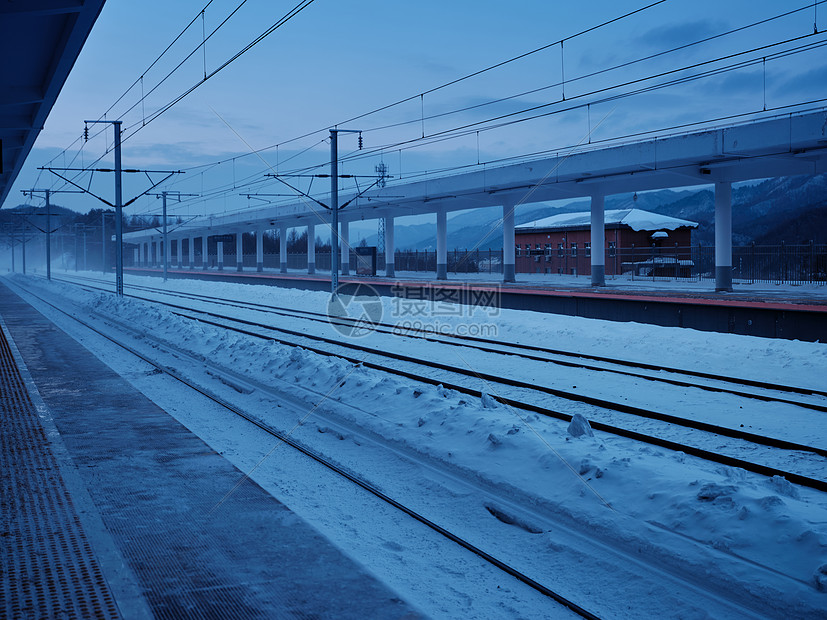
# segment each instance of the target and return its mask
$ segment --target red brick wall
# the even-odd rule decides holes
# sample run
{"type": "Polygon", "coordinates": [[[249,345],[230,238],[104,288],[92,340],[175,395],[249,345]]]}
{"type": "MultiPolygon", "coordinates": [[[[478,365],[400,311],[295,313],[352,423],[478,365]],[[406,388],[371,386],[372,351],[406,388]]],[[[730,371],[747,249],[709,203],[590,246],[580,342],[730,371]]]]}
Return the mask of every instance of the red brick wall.
{"type": "MultiPolygon", "coordinates": [[[[583,275],[591,275],[591,256],[587,254],[585,244],[590,242],[590,228],[563,232],[523,233],[516,231],[515,242],[519,247],[515,261],[516,273],[561,273],[583,275]],[[558,244],[565,243],[564,255],[560,256],[558,244]],[[531,254],[527,256],[526,244],[531,244],[531,254]],[[551,245],[550,254],[546,249],[546,243],[551,245]]],[[[615,275],[621,271],[621,261],[644,260],[652,254],[652,231],[636,231],[626,228],[615,228],[605,230],[605,255],[606,275],[615,275]],[[617,248],[616,257],[611,255],[610,246],[613,242],[617,248]]],[[[657,246],[674,253],[675,243],[679,246],[679,258],[688,258],[691,241],[691,228],[681,228],[673,231],[667,231],[668,238],[655,241],[657,246]]]]}

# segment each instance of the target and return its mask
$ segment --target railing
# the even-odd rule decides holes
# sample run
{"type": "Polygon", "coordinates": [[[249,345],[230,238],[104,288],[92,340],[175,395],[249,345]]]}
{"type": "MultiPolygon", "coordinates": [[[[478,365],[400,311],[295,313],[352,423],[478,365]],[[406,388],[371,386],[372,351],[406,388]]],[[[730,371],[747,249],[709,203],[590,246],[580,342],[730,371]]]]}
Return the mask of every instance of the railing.
{"type": "MultiPolygon", "coordinates": [[[[827,244],[812,243],[796,245],[783,243],[779,245],[759,245],[733,246],[732,251],[732,277],[734,282],[749,283],[827,284],[827,244]]],[[[715,280],[715,250],[713,246],[694,245],[696,246],[635,247],[607,250],[605,257],[605,275],[653,281],[688,280],[715,280]]],[[[586,276],[590,274],[592,260],[581,247],[573,254],[570,248],[562,252],[555,248],[550,252],[532,251],[532,255],[517,257],[517,272],[586,276]]]]}
{"type": "MultiPolygon", "coordinates": [[[[782,244],[776,245],[758,245],[734,246],[732,250],[732,276],[734,283],[827,284],[827,244],[782,244]]],[[[713,246],[695,245],[690,247],[684,246],[638,247],[607,249],[605,257],[605,272],[607,277],[622,277],[634,280],[667,281],[715,280],[715,251],[713,246]]],[[[575,251],[571,249],[533,250],[528,255],[524,249],[516,258],[516,273],[560,274],[589,277],[591,269],[591,258],[582,246],[575,251]]],[[[503,271],[503,250],[454,250],[447,252],[448,272],[458,274],[487,273],[500,275],[503,271]]],[[[400,251],[395,253],[395,271],[436,272],[436,252],[432,250],[400,251]]],[[[307,268],[307,253],[287,253],[288,269],[302,270],[307,268]]],[[[330,252],[315,252],[316,270],[330,270],[330,252]]],[[[264,253],[264,268],[279,269],[279,254],[264,253]]],[[[224,270],[234,270],[237,264],[235,254],[224,252],[224,270]]],[[[245,269],[256,268],[256,256],[245,254],[242,261],[245,269]]],[[[380,275],[384,269],[384,253],[377,253],[377,267],[380,275]]],[[[210,254],[207,261],[210,267],[216,267],[217,255],[210,254]]],[[[351,252],[350,269],[355,273],[356,255],[351,252]]],[[[202,267],[201,254],[196,251],[195,266],[202,267]]],[[[132,253],[125,253],[127,267],[132,264],[132,253]]],[[[177,254],[172,254],[171,267],[178,266],[177,254]]],[[[184,254],[182,265],[189,266],[188,255],[184,254]]],[[[149,265],[155,265],[154,256],[149,265]]]]}

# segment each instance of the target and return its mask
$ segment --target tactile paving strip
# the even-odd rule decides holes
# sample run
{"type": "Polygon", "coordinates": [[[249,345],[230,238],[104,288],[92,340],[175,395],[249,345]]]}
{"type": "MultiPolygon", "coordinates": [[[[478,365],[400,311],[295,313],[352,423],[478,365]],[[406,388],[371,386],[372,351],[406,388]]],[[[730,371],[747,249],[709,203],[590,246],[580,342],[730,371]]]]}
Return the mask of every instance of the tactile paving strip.
{"type": "Polygon", "coordinates": [[[118,609],[80,522],[71,498],[63,483],[59,468],[19,372],[4,334],[0,329],[0,618],[120,618],[118,609]]]}

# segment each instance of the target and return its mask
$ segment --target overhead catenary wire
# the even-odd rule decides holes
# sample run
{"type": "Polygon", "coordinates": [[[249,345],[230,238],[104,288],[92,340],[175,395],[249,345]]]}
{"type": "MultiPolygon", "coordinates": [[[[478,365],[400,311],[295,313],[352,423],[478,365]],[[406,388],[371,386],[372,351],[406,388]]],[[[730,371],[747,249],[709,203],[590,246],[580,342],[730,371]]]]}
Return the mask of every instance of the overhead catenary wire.
{"type": "MultiPolygon", "coordinates": [[[[416,148],[481,131],[497,129],[513,124],[525,122],[590,106],[682,84],[740,69],[791,55],[824,47],[827,43],[821,42],[806,44],[795,48],[736,62],[726,66],[637,89],[629,92],[610,95],[603,98],[582,103],[571,104],[575,99],[583,99],[611,91],[724,61],[748,54],[763,51],[769,48],[811,38],[816,35],[809,34],[739,52],[683,66],[577,95],[564,101],[560,100],[481,120],[437,132],[423,139],[418,137],[407,140],[379,145],[361,152],[356,152],[352,157],[342,156],[341,161],[369,158],[386,149],[416,148]],[[511,118],[555,106],[561,103],[570,104],[565,108],[541,113],[525,118],[511,118]]],[[[316,166],[305,167],[292,172],[308,172],[314,169],[324,167],[327,163],[321,163],[316,166]]],[[[369,128],[362,131],[366,133],[383,128],[369,128]]],[[[409,123],[418,122],[412,119],[409,123]]]]}
{"type": "MultiPolygon", "coordinates": [[[[313,0],[305,0],[294,7],[278,22],[269,28],[229,60],[203,79],[187,89],[174,99],[151,114],[148,121],[144,116],[140,124],[141,128],[169,109],[214,75],[220,71],[270,34],[282,24],[306,8],[313,0]]],[[[557,44],[557,41],[484,68],[424,91],[422,95],[429,94],[537,53],[557,44]]],[[[158,83],[122,114],[123,116],[143,103],[145,99],[187,60],[201,48],[211,36],[229,20],[248,0],[243,0],[202,43],[191,51],[179,64],[158,83]]],[[[669,0],[658,0],[642,7],[615,17],[567,36],[563,40],[570,40],[630,17],[664,3],[669,0]]],[[[188,24],[142,75],[146,74],[188,29],[195,23],[212,0],[192,18],[188,24]]],[[[415,95],[410,98],[405,99],[342,122],[346,123],[402,103],[420,95],[415,95]]],[[[110,112],[139,81],[140,76],[116,102],[109,107],[104,115],[110,112]]],[[[136,125],[131,125],[124,128],[124,142],[136,132],[129,133],[136,125]]],[[[309,133],[280,144],[290,143],[310,136],[317,132],[309,133]]],[[[77,144],[77,140],[71,144],[77,144]]]]}
{"type": "MultiPolygon", "coordinates": [[[[781,19],[809,9],[812,5],[808,4],[748,24],[661,51],[595,71],[566,79],[566,83],[570,84],[586,79],[624,68],[712,41],[781,19]]],[[[562,81],[545,86],[498,98],[474,105],[455,109],[426,116],[423,114],[415,119],[367,129],[366,132],[392,128],[414,123],[419,123],[492,105],[561,86],[562,81]]],[[[552,43],[493,65],[425,91],[424,94],[428,94],[484,72],[558,44],[552,43]]],[[[252,152],[241,154],[237,158],[246,157],[282,146],[315,134],[324,130],[320,129],[252,152]]],[[[375,113],[412,100],[421,95],[415,95],[375,109],[337,124],[341,125],[352,121],[361,119],[375,113]]],[[[640,9],[565,38],[562,40],[570,40],[580,35],[656,5],[648,5],[640,9]]],[[[403,143],[389,143],[381,148],[396,148],[403,143]]],[[[197,169],[207,164],[202,164],[185,170],[197,169]]],[[[374,151],[367,151],[364,156],[370,156],[374,151]]],[[[827,0],[816,0],[819,4],[827,0]]]]}
{"type": "MultiPolygon", "coordinates": [[[[473,124],[465,124],[452,127],[416,140],[387,142],[374,149],[370,149],[352,156],[342,156],[341,161],[354,161],[374,156],[377,151],[386,150],[400,150],[405,149],[420,148],[427,145],[450,139],[460,138],[466,135],[469,130],[475,133],[501,128],[513,123],[525,122],[550,115],[578,109],[580,105],[567,108],[563,110],[536,114],[530,117],[519,118],[520,115],[527,115],[538,111],[544,107],[560,106],[561,101],[555,101],[536,107],[528,108],[514,112],[508,115],[499,115],[484,119],[473,124]]],[[[538,48],[442,84],[402,100],[375,109],[339,123],[343,124],[364,118],[370,115],[418,97],[422,98],[426,94],[432,93],[480,74],[508,64],[530,55],[587,33],[609,24],[639,13],[663,3],[663,1],[651,3],[634,11],[622,15],[538,48]]],[[[566,87],[577,81],[603,74],[666,55],[684,49],[740,32],[746,29],[769,23],[775,20],[783,18],[813,7],[826,0],[814,0],[814,2],[761,20],[679,46],[675,47],[583,75],[566,77],[565,81],[566,87]]],[[[515,98],[552,88],[556,85],[550,84],[543,87],[526,91],[473,106],[469,106],[425,116],[423,111],[418,117],[416,122],[423,123],[428,120],[443,117],[515,98]]],[[[627,86],[635,82],[631,81],[616,84],[584,94],[576,95],[574,99],[593,96],[597,93],[605,92],[627,86]]],[[[161,114],[184,97],[202,82],[200,82],[157,110],[152,114],[161,114]]],[[[256,151],[258,153],[303,139],[310,136],[316,132],[311,132],[256,151]]],[[[245,153],[235,157],[226,159],[212,164],[204,164],[184,169],[189,170],[204,169],[208,166],[216,165],[248,156],[253,153],[245,153]]],[[[269,29],[227,62],[229,63],[249,49],[268,33],[269,29]]],[[[279,162],[282,166],[288,161],[314,148],[320,143],[317,142],[286,160],[279,162]]],[[[402,123],[364,129],[366,132],[395,127],[406,124],[402,123]]],[[[634,92],[617,95],[621,97],[627,97],[652,91],[650,89],[640,89],[634,92]]],[[[319,164],[295,169],[295,171],[304,171],[316,169],[326,164],[319,164]]],[[[686,82],[681,80],[677,80],[672,83],[660,85],[652,88],[664,88],[686,82]]],[[[640,78],[637,82],[654,79],[671,72],[664,73],[640,78]]],[[[467,166],[458,166],[450,168],[444,168],[439,170],[453,170],[465,168],[467,166]]],[[[236,189],[242,189],[247,186],[242,184],[243,180],[236,185],[236,189]]],[[[587,106],[595,105],[595,100],[581,104],[587,106]]],[[[565,101],[574,98],[566,92],[565,101]]],[[[307,3],[299,3],[298,7],[302,10],[307,3]]],[[[673,71],[687,70],[687,66],[673,71]]],[[[766,47],[770,47],[784,43],[779,42],[766,47]]],[[[732,71],[743,67],[733,66],[732,71]]],[[[738,54],[747,54],[753,49],[738,54]]],[[[700,79],[705,76],[698,76],[693,79],[700,79]]],[[[216,190],[216,195],[221,195],[220,191],[216,190]]],[[[714,75],[711,71],[706,77],[714,75]]],[[[485,160],[479,165],[486,165],[485,160]]],[[[561,86],[562,81],[555,86],[561,86]]],[[[179,179],[177,183],[185,182],[179,179]]],[[[770,111],[778,108],[770,108],[770,111]]]]}
{"type": "MultiPolygon", "coordinates": [[[[140,125],[139,129],[144,127],[167,111],[184,98],[228,66],[314,2],[316,0],[302,0],[251,42],[211,72],[205,74],[204,78],[188,88],[172,100],[148,116],[142,115],[141,121],[124,128],[123,142],[135,135],[136,130],[127,135],[128,131],[140,125]]],[[[145,99],[150,95],[202,47],[206,45],[207,41],[235,15],[248,0],[243,0],[236,7],[208,36],[204,37],[201,43],[194,49],[171,71],[129,108],[123,114],[128,113],[144,103],[145,99]]],[[[167,51],[196,20],[201,13],[201,11],[167,48],[167,51]]],[[[106,151],[89,166],[93,166],[109,152],[108,146],[106,151]]],[[[140,76],[127,92],[136,84],[141,81],[140,76]]],[[[106,111],[110,111],[117,105],[117,101],[106,111]]],[[[159,60],[155,60],[151,66],[159,60]]]]}

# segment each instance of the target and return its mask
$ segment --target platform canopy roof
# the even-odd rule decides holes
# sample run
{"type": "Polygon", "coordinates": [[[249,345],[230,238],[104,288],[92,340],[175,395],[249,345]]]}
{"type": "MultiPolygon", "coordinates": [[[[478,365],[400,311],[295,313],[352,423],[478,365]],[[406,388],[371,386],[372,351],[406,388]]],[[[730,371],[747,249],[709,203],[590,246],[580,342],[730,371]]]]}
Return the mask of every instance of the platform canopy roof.
{"type": "MultiPolygon", "coordinates": [[[[604,146],[593,145],[548,157],[469,172],[410,182],[396,181],[358,196],[352,193],[340,194],[338,205],[349,204],[340,214],[340,221],[352,221],[499,206],[509,209],[520,204],[660,189],[729,183],[780,176],[811,175],[827,172],[827,109],[819,109],[722,127],[647,139],[625,144],[604,146]]],[[[330,212],[304,197],[294,201],[198,218],[179,228],[173,233],[175,237],[196,237],[286,227],[327,224],[330,212]]],[[[159,237],[159,232],[153,228],[124,234],[127,243],[145,243],[159,237]]]]}
{"type": "MultiPolygon", "coordinates": [[[[675,230],[682,227],[696,228],[698,223],[635,208],[627,209],[607,210],[604,214],[604,223],[606,227],[627,226],[635,231],[648,231],[675,230]]],[[[516,226],[515,230],[519,233],[536,232],[554,230],[568,230],[590,228],[591,216],[589,210],[584,212],[568,213],[559,214],[531,222],[516,226]]]]}
{"type": "Polygon", "coordinates": [[[106,0],[1,0],[0,8],[0,207],[4,203],[52,108],[106,0]]]}

